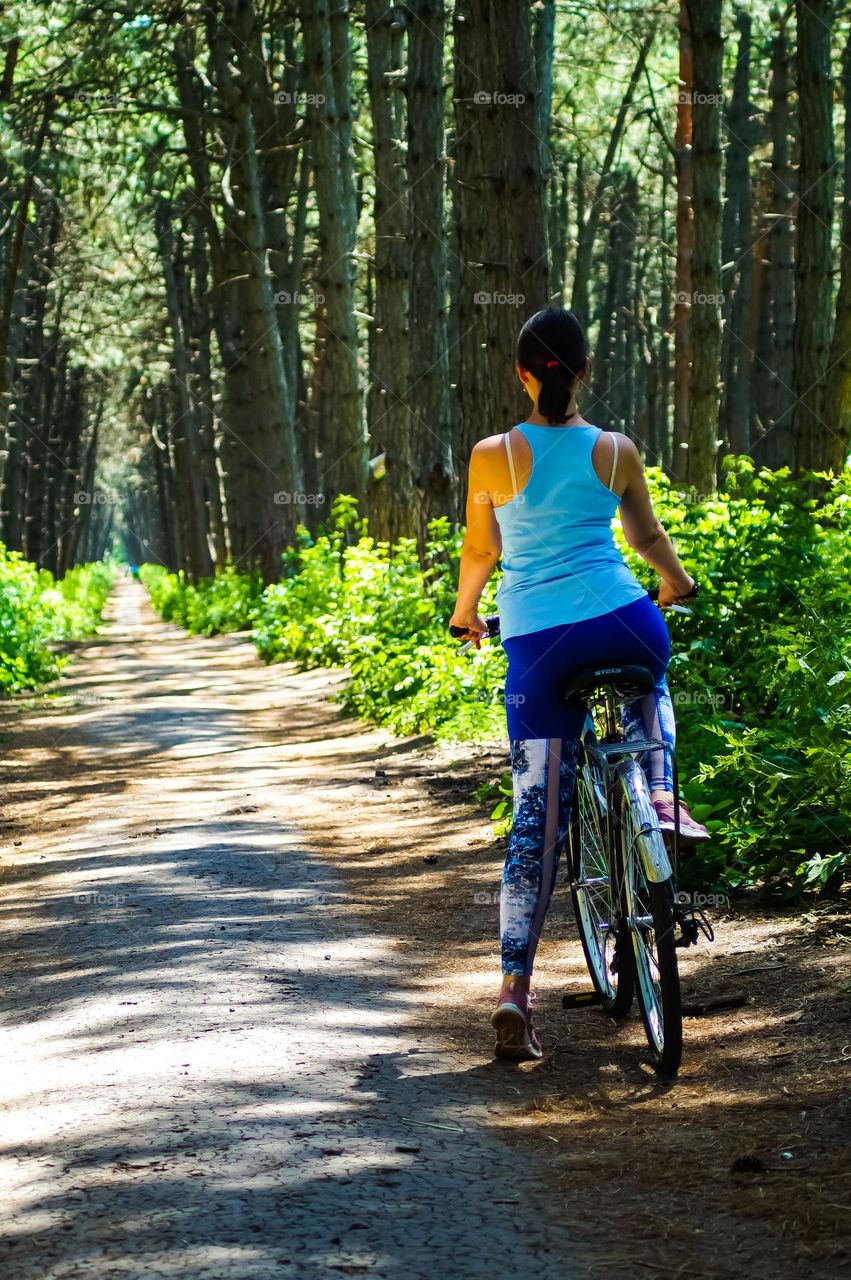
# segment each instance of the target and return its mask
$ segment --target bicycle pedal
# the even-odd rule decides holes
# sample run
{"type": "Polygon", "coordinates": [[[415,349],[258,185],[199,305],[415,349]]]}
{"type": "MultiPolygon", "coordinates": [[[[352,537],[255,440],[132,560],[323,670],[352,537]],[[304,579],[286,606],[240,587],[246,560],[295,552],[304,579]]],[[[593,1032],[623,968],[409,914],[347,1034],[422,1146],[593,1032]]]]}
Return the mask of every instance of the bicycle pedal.
{"type": "Polygon", "coordinates": [[[596,991],[588,991],[590,992],[571,993],[562,996],[562,1006],[564,1009],[585,1007],[602,1003],[603,997],[596,991]]]}

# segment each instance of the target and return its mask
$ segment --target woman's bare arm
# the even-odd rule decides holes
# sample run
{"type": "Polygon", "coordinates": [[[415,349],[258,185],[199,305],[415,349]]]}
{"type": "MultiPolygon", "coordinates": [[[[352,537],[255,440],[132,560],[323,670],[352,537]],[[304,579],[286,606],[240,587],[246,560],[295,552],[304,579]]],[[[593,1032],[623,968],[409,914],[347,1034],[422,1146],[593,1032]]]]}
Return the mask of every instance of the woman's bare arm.
{"type": "Polygon", "coordinates": [[[490,440],[480,442],[473,449],[470,462],[466,517],[466,529],[462,546],[458,594],[450,625],[465,628],[472,636],[486,635],[487,627],[478,612],[480,598],[501,554],[502,547],[501,534],[491,501],[490,488],[493,447],[490,440]]]}
{"type": "Polygon", "coordinates": [[[661,577],[659,600],[660,605],[670,604],[688,593],[694,582],[682,565],[668,535],[654,512],[641,459],[635,444],[626,437],[620,437],[620,452],[626,477],[626,487],[621,498],[620,511],[622,528],[627,542],[661,577]]]}

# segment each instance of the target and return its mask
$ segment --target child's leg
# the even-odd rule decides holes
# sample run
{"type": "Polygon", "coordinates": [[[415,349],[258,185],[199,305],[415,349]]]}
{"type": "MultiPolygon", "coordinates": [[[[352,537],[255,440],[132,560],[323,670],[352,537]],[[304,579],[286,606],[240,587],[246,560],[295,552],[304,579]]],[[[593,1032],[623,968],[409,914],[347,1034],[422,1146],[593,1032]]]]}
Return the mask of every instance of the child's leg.
{"type": "Polygon", "coordinates": [[[500,902],[500,919],[503,974],[531,976],[536,950],[555,883],[561,850],[567,831],[574,788],[577,743],[574,738],[511,739],[511,751],[514,793],[513,823],[503,875],[500,902]]]}

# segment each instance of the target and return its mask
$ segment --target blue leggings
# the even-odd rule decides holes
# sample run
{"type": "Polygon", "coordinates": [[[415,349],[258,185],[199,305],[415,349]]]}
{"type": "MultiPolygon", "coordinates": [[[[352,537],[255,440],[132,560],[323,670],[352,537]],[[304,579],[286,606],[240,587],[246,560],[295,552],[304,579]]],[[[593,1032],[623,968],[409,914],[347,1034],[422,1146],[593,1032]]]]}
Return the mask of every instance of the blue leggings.
{"type": "MultiPolygon", "coordinates": [[[[600,617],[504,640],[508,661],[505,697],[513,776],[513,823],[502,881],[500,911],[503,973],[529,975],[555,883],[560,856],[570,820],[578,745],[588,710],[581,700],[566,702],[561,691],[568,676],[584,667],[632,662],[648,667],[657,681],[655,690],[623,708],[622,722],[627,738],[655,737],[675,745],[674,713],[664,674],[671,649],[667,626],[648,597],[600,617]]],[[[646,768],[651,787],[673,790],[669,755],[661,749],[651,753],[646,768]]]]}

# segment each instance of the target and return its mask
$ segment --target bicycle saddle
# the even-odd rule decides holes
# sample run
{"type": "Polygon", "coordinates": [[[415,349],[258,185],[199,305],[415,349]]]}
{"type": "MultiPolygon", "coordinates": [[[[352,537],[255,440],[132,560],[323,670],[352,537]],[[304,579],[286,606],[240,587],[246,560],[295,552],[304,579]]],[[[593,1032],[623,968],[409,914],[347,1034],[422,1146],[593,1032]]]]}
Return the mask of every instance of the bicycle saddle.
{"type": "Polygon", "coordinates": [[[656,682],[650,670],[638,664],[620,664],[620,665],[588,667],[578,671],[568,678],[563,687],[563,693],[566,700],[579,699],[586,700],[602,687],[611,688],[618,700],[631,700],[651,692],[656,687],[656,682]]]}

